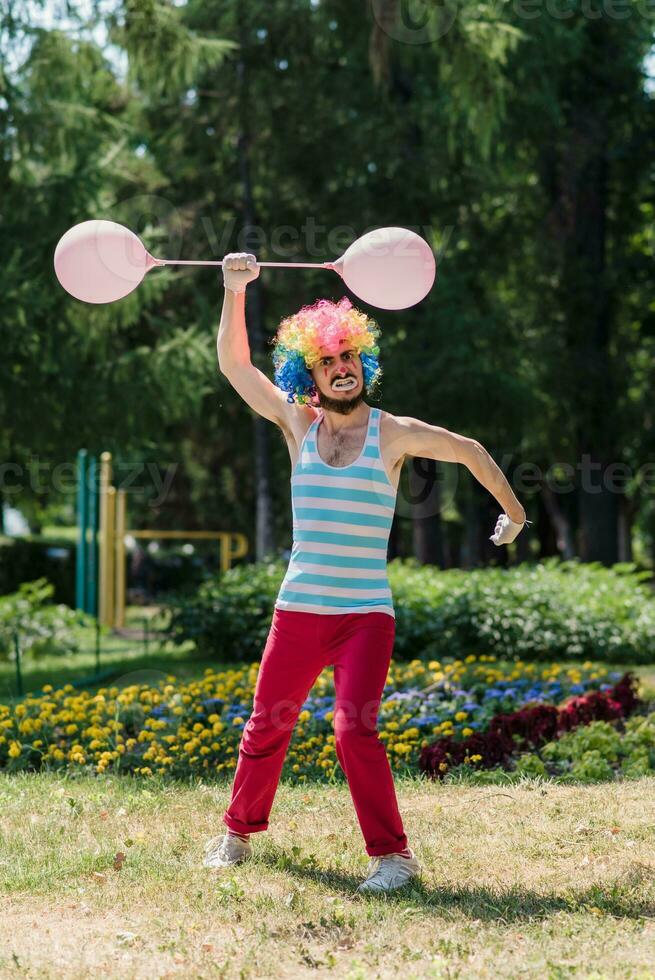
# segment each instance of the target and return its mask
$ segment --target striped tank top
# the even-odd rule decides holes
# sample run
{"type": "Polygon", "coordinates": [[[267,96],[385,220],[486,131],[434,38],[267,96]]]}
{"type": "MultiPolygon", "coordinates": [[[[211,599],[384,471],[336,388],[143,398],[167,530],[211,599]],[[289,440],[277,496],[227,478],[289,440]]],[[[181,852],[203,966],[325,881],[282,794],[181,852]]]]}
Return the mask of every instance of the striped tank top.
{"type": "Polygon", "coordinates": [[[293,542],[290,561],[275,604],[278,609],[328,614],[383,612],[395,617],[392,596],[387,577],[387,546],[395,508],[397,491],[387,477],[380,451],[380,409],[371,407],[366,438],[359,457],[346,467],[334,467],[324,462],[317,452],[317,433],[324,416],[322,411],[307,429],[291,479],[293,526],[293,542]]]}

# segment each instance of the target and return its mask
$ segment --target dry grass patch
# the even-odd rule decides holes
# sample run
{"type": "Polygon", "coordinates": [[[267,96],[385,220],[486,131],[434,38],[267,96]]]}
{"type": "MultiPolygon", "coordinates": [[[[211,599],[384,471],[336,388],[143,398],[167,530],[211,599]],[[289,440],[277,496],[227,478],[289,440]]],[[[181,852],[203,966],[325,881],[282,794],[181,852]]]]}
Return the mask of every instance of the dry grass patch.
{"type": "Polygon", "coordinates": [[[404,977],[652,977],[655,933],[655,779],[579,787],[527,782],[513,787],[428,784],[419,779],[396,780],[408,837],[424,867],[423,882],[385,896],[356,896],[355,888],[365,875],[367,858],[347,786],[279,786],[268,833],[253,835],[254,861],[220,873],[202,868],[203,844],[223,831],[222,814],[229,797],[229,784],[182,786],[115,776],[70,778],[45,774],[6,776],[0,786],[0,922],[0,976],[5,977],[299,977],[329,974],[345,978],[404,977]]]}

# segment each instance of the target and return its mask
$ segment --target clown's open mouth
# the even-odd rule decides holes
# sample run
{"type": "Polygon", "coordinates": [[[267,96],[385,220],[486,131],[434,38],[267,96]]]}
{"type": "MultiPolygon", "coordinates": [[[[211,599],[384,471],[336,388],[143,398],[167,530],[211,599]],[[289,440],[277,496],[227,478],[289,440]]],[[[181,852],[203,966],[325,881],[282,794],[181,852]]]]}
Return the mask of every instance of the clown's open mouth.
{"type": "Polygon", "coordinates": [[[333,390],[349,390],[353,388],[357,385],[356,379],[352,377],[348,377],[344,378],[338,378],[333,382],[331,386],[333,390]]]}

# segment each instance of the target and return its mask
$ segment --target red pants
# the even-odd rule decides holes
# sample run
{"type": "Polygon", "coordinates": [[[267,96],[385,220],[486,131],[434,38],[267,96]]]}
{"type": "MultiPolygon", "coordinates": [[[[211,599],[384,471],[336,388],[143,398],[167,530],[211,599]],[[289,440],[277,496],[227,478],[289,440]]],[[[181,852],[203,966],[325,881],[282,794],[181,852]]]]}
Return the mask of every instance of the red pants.
{"type": "Polygon", "coordinates": [[[345,774],[369,856],[374,856],[403,851],[408,845],[398,807],[392,773],[384,745],[377,731],[378,710],[390,663],[395,634],[395,618],[385,613],[319,614],[275,609],[259,670],[251,715],[243,730],[230,802],[222,819],[230,830],[243,834],[267,830],[270,813],[291,736],[304,701],[324,667],[334,664],[335,703],[333,723],[337,758],[345,774]]]}

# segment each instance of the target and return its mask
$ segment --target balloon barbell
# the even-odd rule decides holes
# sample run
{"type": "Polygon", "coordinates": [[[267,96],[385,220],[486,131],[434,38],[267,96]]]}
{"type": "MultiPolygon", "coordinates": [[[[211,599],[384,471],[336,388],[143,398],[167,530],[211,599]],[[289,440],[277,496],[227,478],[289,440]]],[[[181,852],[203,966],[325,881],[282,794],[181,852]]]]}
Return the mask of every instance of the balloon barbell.
{"type": "MultiPolygon", "coordinates": [[[[293,262],[259,262],[259,267],[280,268],[317,268],[335,271],[353,293],[366,303],[383,309],[396,310],[408,308],[420,302],[432,288],[436,274],[436,263],[432,250],[426,241],[413,231],[398,227],[385,227],[371,231],[354,241],[341,257],[333,262],[315,263],[293,262]]],[[[137,235],[125,226],[109,220],[96,219],[82,222],[69,229],[59,240],[54,255],[55,273],[61,285],[74,297],[85,302],[97,304],[109,303],[123,298],[135,289],[150,269],[171,265],[222,266],[222,261],[158,259],[149,253],[137,235]]]]}

